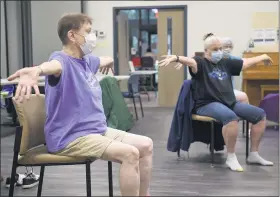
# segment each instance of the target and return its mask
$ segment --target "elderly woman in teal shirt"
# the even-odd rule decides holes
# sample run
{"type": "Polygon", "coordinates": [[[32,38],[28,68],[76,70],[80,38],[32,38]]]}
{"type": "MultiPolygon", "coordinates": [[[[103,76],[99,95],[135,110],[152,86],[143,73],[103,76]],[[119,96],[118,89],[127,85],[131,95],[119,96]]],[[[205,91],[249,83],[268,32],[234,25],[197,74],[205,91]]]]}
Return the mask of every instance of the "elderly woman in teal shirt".
{"type": "MultiPolygon", "coordinates": [[[[231,55],[231,53],[233,49],[233,43],[231,39],[232,38],[223,38],[223,50],[224,58],[238,59],[242,59],[241,58],[234,56],[231,55]]],[[[249,104],[249,100],[247,95],[246,93],[236,89],[234,89],[234,93],[237,101],[244,103],[245,103],[249,104]]]]}

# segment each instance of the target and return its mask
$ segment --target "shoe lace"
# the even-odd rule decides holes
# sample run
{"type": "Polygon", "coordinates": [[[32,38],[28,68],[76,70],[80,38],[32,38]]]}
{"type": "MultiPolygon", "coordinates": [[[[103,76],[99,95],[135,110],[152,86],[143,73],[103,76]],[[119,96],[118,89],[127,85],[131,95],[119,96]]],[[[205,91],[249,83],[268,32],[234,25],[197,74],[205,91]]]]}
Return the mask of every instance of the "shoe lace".
{"type": "Polygon", "coordinates": [[[26,168],[26,172],[25,175],[26,173],[26,178],[35,178],[35,176],[33,172],[33,168],[31,167],[30,166],[31,169],[29,173],[28,168],[27,166],[26,168]]]}

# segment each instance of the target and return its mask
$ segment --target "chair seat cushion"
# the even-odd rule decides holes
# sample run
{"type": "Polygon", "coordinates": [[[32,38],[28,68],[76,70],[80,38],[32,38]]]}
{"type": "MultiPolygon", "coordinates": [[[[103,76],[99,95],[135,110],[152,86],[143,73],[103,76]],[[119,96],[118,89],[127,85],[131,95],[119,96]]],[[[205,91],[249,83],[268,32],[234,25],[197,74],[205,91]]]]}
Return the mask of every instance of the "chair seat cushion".
{"type": "Polygon", "coordinates": [[[192,114],[192,119],[194,120],[208,122],[212,121],[216,121],[216,122],[218,121],[213,118],[205,116],[195,115],[197,114],[192,114]]]}
{"type": "MultiPolygon", "coordinates": [[[[196,114],[192,114],[192,120],[194,120],[208,122],[212,121],[219,122],[219,121],[213,118],[205,116],[201,116],[196,114]]],[[[240,117],[239,118],[241,120],[245,120],[240,117]]]]}
{"type": "MultiPolygon", "coordinates": [[[[88,158],[80,157],[75,157],[61,156],[49,153],[47,150],[46,146],[39,146],[37,147],[32,149],[27,152],[23,155],[19,156],[18,163],[23,165],[30,164],[32,165],[37,164],[58,164],[77,163],[82,163],[89,159],[88,158]]],[[[96,159],[90,159],[93,161],[96,159]]]]}

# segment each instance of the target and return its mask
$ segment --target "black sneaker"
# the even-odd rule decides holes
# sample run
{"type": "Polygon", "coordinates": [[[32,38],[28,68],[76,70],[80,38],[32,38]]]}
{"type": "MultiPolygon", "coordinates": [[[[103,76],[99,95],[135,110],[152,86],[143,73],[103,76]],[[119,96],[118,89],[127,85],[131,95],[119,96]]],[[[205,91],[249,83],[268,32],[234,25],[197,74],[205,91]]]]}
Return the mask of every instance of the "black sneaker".
{"type": "MultiPolygon", "coordinates": [[[[15,179],[16,179],[15,186],[22,186],[23,180],[26,176],[25,174],[16,174],[15,179]]],[[[8,177],[6,179],[6,186],[5,184],[6,188],[9,188],[10,187],[11,179],[12,178],[8,177]]]]}
{"type": "Polygon", "coordinates": [[[37,185],[38,185],[39,181],[39,177],[41,176],[35,174],[31,172],[32,173],[27,174],[25,178],[23,178],[22,187],[24,189],[28,189],[33,187],[37,185]]]}

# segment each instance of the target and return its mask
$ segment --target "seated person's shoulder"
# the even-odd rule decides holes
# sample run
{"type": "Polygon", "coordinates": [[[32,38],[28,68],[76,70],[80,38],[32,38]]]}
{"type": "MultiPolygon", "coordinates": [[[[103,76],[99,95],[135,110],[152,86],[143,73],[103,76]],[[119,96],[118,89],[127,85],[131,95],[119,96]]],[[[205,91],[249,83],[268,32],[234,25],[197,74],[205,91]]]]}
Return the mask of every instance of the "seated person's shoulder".
{"type": "Polygon", "coordinates": [[[229,59],[232,60],[242,60],[242,58],[235,56],[231,56],[233,55],[229,56],[229,59]]]}
{"type": "Polygon", "coordinates": [[[100,57],[96,56],[92,54],[87,54],[89,55],[84,56],[84,58],[86,61],[94,71],[96,74],[98,67],[99,69],[99,66],[101,62],[101,61],[100,57]]]}
{"type": "MultiPolygon", "coordinates": [[[[67,56],[64,52],[60,51],[57,51],[53,52],[50,56],[49,61],[53,61],[54,60],[58,61],[61,65],[63,68],[65,63],[65,62],[67,58],[67,56]]],[[[47,75],[48,83],[51,87],[53,87],[57,86],[57,85],[61,80],[60,81],[61,75],[58,76],[50,75],[48,77],[47,75]]]]}
{"type": "Polygon", "coordinates": [[[206,59],[206,58],[199,56],[194,56],[193,58],[196,62],[198,64],[203,64],[207,62],[206,59]]]}
{"type": "Polygon", "coordinates": [[[58,57],[60,59],[64,59],[68,56],[63,52],[61,51],[54,51],[50,56],[49,61],[54,60],[58,60],[58,57]]]}
{"type": "Polygon", "coordinates": [[[100,59],[100,58],[92,54],[87,54],[89,55],[84,56],[85,59],[91,61],[95,61],[100,59]]]}

